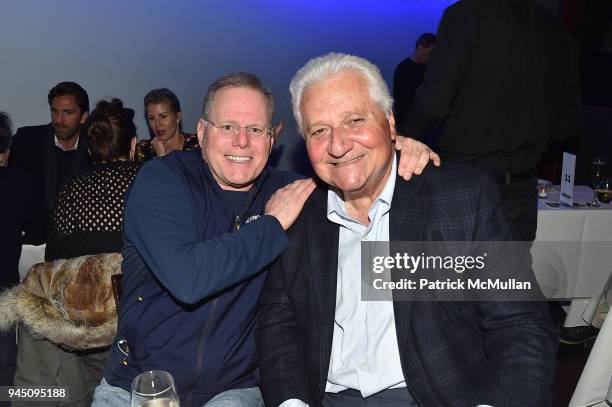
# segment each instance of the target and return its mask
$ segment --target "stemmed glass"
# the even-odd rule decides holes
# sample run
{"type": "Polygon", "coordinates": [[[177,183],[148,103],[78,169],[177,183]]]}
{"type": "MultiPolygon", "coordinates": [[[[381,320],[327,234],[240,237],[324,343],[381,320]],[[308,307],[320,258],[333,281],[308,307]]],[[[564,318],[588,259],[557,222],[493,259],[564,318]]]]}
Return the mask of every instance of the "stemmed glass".
{"type": "Polygon", "coordinates": [[[591,184],[593,188],[593,201],[586,204],[591,207],[597,208],[601,206],[597,200],[596,188],[599,183],[603,177],[604,167],[606,162],[602,157],[597,157],[592,160],[591,175],[591,184]]]}
{"type": "Polygon", "coordinates": [[[177,394],[173,378],[168,372],[162,371],[147,371],[137,376],[132,382],[131,395],[131,407],[179,407],[179,398],[177,394]]]}
{"type": "Polygon", "coordinates": [[[598,201],[606,204],[612,202],[612,178],[608,178],[604,177],[599,183],[596,188],[596,190],[598,201]]]}

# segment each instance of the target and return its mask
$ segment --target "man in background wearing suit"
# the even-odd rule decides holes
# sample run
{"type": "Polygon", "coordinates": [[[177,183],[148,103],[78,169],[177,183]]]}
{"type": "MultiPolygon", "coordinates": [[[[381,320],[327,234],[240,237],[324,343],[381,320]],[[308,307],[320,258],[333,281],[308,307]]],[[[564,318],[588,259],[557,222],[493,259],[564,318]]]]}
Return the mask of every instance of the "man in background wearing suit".
{"type": "MultiPolygon", "coordinates": [[[[19,128],[13,139],[9,161],[9,166],[20,168],[31,178],[33,183],[31,187],[36,198],[44,203],[45,213],[40,219],[48,219],[51,210],[58,195],[66,181],[78,173],[90,163],[86,139],[80,135],[81,126],[87,119],[89,111],[89,101],[87,92],[78,84],[74,82],[61,82],[51,89],[48,94],[48,102],[50,107],[52,123],[46,125],[30,126],[19,128]]],[[[41,244],[46,241],[47,224],[41,222],[32,234],[24,236],[24,243],[41,244]]]]}
{"type": "Polygon", "coordinates": [[[288,232],[289,247],[272,266],[262,294],[257,338],[265,404],[282,407],[309,406],[546,406],[550,404],[550,386],[553,380],[556,340],[546,306],[538,302],[461,302],[365,301],[361,300],[361,241],[511,241],[510,223],[499,206],[499,197],[489,175],[478,169],[447,163],[438,168],[427,167],[420,177],[405,181],[397,176],[393,141],[396,137],[391,98],[379,70],[365,59],[343,54],[330,54],[312,60],[299,70],[291,83],[293,110],[315,172],[327,186],[317,188],[308,199],[300,215],[288,232]]]}
{"type": "Polygon", "coordinates": [[[403,111],[401,134],[423,141],[436,126],[442,126],[434,147],[446,161],[459,161],[494,173],[498,189],[502,197],[502,204],[520,239],[531,242],[535,239],[537,223],[536,167],[549,142],[577,136],[582,126],[582,105],[576,53],[573,42],[561,21],[533,0],[461,0],[445,10],[438,28],[435,49],[428,63],[423,80],[410,111],[403,111]]]}

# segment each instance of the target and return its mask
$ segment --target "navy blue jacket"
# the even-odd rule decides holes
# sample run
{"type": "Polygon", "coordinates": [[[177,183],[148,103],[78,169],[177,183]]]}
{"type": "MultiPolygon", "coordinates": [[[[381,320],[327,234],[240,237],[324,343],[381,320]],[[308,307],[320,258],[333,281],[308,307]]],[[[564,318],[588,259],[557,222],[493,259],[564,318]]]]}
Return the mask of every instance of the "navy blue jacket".
{"type": "Polygon", "coordinates": [[[237,215],[198,152],[176,152],[162,158],[149,161],[141,169],[128,193],[124,217],[123,292],[119,306],[118,330],[104,374],[109,384],[129,390],[132,379],[141,372],[156,369],[169,371],[174,377],[181,400],[181,405],[202,405],[221,392],[231,389],[258,386],[260,382],[254,338],[258,301],[265,277],[261,270],[279,255],[288,245],[288,240],[278,220],[271,216],[263,215],[265,204],[273,193],[296,178],[293,174],[265,169],[249,192],[243,213],[237,215]],[[125,356],[125,343],[119,341],[126,341],[129,351],[125,356]]]}

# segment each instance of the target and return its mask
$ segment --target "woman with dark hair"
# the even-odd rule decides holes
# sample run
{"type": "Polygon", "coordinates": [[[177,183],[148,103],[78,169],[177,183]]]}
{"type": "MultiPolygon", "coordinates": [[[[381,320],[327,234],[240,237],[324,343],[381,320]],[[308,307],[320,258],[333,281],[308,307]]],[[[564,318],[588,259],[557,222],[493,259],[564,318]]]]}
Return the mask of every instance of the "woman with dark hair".
{"type": "Polygon", "coordinates": [[[59,196],[57,205],[51,218],[51,224],[45,256],[45,260],[65,259],[88,254],[118,252],[121,248],[121,225],[125,194],[140,165],[132,161],[136,140],[136,128],[133,121],[134,111],[123,107],[121,100],[114,98],[111,102],[100,101],[90,115],[83,129],[89,140],[89,151],[94,165],[88,170],[68,183],[59,196]]]}
{"type": "Polygon", "coordinates": [[[144,104],[147,121],[151,131],[154,135],[153,139],[149,140],[141,140],[137,147],[136,157],[138,161],[145,161],[152,158],[162,156],[176,150],[182,150],[186,151],[198,149],[199,147],[197,138],[195,134],[182,133],[181,128],[182,113],[179,100],[173,92],[166,88],[154,89],[147,93],[144,99],[144,104]]]}
{"type": "MultiPolygon", "coordinates": [[[[94,166],[68,182],[60,194],[52,215],[45,256],[46,262],[94,254],[120,252],[122,245],[122,217],[126,192],[135,177],[140,164],[132,161],[136,140],[136,128],[133,122],[134,110],[124,108],[121,100],[100,101],[90,115],[83,129],[89,140],[89,149],[94,166]]],[[[19,346],[15,385],[44,385],[69,387],[71,406],[89,406],[92,400],[93,390],[100,381],[108,352],[108,347],[100,348],[100,344],[110,345],[110,339],[106,342],[100,338],[109,336],[108,332],[100,330],[100,325],[108,326],[116,317],[116,308],[104,314],[99,322],[90,326],[87,322],[65,312],[77,303],[81,308],[78,314],[86,315],[100,310],[99,302],[108,300],[90,294],[99,290],[100,286],[110,285],[110,281],[97,281],[94,274],[86,275],[86,279],[76,283],[82,285],[82,289],[53,298],[53,306],[40,310],[45,313],[41,326],[39,314],[36,325],[29,324],[27,315],[21,318],[22,324],[19,334],[19,346]],[[35,329],[42,326],[46,335],[35,329]]],[[[59,283],[49,281],[43,292],[48,292],[59,283]]],[[[41,278],[40,281],[54,280],[41,278]]]]}

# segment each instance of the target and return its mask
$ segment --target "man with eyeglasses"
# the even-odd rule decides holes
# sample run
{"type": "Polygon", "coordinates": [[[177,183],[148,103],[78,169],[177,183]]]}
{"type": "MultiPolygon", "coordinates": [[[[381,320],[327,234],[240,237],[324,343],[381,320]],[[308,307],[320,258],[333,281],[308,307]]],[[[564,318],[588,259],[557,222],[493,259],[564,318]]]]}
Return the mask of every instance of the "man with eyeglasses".
{"type": "MultiPolygon", "coordinates": [[[[123,292],[120,303],[117,333],[102,382],[94,394],[94,406],[117,406],[130,404],[130,385],[135,376],[147,370],[166,370],[174,377],[182,406],[262,406],[254,333],[259,297],[266,276],[260,271],[288,247],[285,231],[292,224],[314,187],[313,180],[297,180],[294,174],[264,168],[277,135],[271,124],[274,107],[273,96],[257,77],[248,73],[235,73],[212,82],[204,101],[203,117],[197,124],[198,137],[202,152],[176,152],[144,164],[127,197],[124,219],[123,292]]],[[[416,145],[414,158],[423,157],[418,164],[424,167],[431,154],[420,145],[416,145]]]]}

